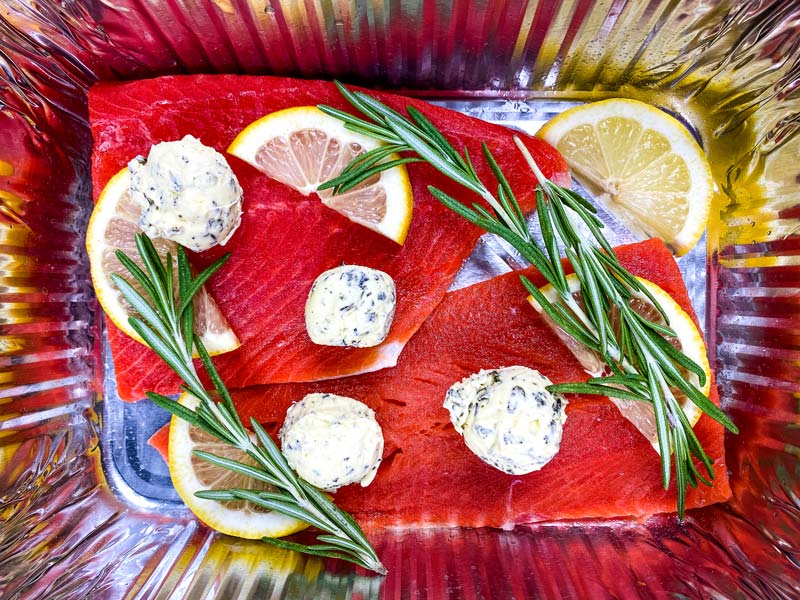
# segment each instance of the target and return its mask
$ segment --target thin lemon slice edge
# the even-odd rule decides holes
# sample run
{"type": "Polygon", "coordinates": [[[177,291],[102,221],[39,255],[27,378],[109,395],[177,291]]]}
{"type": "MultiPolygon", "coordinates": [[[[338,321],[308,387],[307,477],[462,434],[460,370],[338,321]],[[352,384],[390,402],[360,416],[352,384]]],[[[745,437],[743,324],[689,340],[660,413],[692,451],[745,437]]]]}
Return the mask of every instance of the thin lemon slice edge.
{"type": "Polygon", "coordinates": [[[716,192],[710,165],[702,149],[682,123],[664,111],[637,100],[617,98],[590,103],[566,110],[546,123],[536,135],[560,150],[578,180],[601,199],[610,210],[633,229],[662,239],[679,255],[685,254],[698,242],[707,226],[710,209],[716,192]]]}
{"type": "MultiPolygon", "coordinates": [[[[381,146],[382,142],[347,129],[341,121],[324,113],[314,106],[300,106],[273,112],[253,122],[240,132],[226,152],[245,161],[266,175],[283,183],[306,195],[316,193],[318,185],[338,175],[357,155],[381,146]]],[[[317,193],[322,203],[350,219],[402,245],[407,235],[413,212],[413,191],[405,165],[400,165],[384,171],[353,189],[340,195],[332,195],[330,189],[317,193]]],[[[396,159],[398,155],[391,155],[387,160],[396,159]]]]}
{"type": "MultiPolygon", "coordinates": [[[[637,278],[656,300],[669,318],[669,325],[676,334],[681,350],[703,370],[706,380],[704,385],[700,386],[698,377],[692,373],[688,373],[688,381],[708,397],[711,387],[711,372],[704,340],[692,319],[668,293],[651,281],[638,277],[637,278]]],[[[610,398],[620,411],[648,440],[657,452],[659,451],[654,412],[650,404],[629,400],[610,398]]],[[[590,375],[597,376],[602,375],[604,363],[596,354],[571,338],[543,313],[540,305],[532,296],[528,296],[528,301],[544,318],[547,323],[565,343],[590,375]]],[[[679,402],[692,428],[702,416],[702,411],[690,400],[685,397],[679,402]]],[[[653,318],[658,314],[645,294],[638,292],[633,295],[641,303],[648,306],[654,314],[646,317],[658,323],[661,317],[653,318]]],[[[560,297],[556,289],[550,284],[540,290],[547,299],[553,303],[560,302],[560,297]]],[[[568,288],[573,295],[580,291],[580,283],[573,273],[567,277],[568,288]]]]}
{"type": "MultiPolygon", "coordinates": [[[[210,489],[242,488],[254,490],[270,490],[267,484],[214,465],[191,454],[195,450],[201,450],[220,456],[249,464],[255,464],[247,455],[173,415],[170,423],[168,453],[168,465],[174,487],[185,504],[197,518],[211,528],[221,533],[245,539],[260,539],[264,537],[284,537],[306,528],[308,524],[282,514],[257,507],[245,502],[231,502],[202,499],[195,496],[195,492],[210,489]]],[[[192,395],[183,394],[178,401],[184,406],[194,410],[199,404],[199,400],[192,395]]]]}
{"type": "MultiPolygon", "coordinates": [[[[139,264],[134,235],[141,231],[138,226],[139,208],[130,200],[129,191],[130,176],[127,169],[123,169],[111,178],[101,193],[91,215],[86,235],[86,245],[90,263],[91,277],[97,298],[107,316],[117,328],[140,343],[145,343],[127,321],[130,315],[129,307],[110,278],[111,273],[118,273],[133,284],[133,279],[113,254],[117,250],[121,250],[139,264]]],[[[216,303],[203,287],[195,299],[195,328],[210,355],[217,355],[234,350],[240,346],[240,342],[216,303]]],[[[176,244],[170,241],[157,239],[152,241],[162,257],[169,251],[175,256],[176,244]]]]}

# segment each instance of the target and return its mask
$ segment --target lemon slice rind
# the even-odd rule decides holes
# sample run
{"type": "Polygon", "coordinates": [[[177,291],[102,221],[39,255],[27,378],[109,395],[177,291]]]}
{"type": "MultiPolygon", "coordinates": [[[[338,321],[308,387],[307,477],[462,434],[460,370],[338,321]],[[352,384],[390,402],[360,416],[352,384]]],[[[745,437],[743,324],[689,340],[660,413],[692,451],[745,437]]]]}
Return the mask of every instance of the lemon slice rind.
{"type": "MultiPolygon", "coordinates": [[[[173,415],[170,423],[168,461],[170,474],[177,493],[195,516],[209,527],[221,533],[245,539],[260,539],[264,537],[281,537],[290,535],[308,527],[306,523],[273,511],[253,510],[249,504],[232,507],[231,503],[198,498],[194,492],[208,489],[197,476],[197,469],[202,468],[207,477],[212,468],[219,470],[219,477],[213,487],[219,489],[238,487],[253,489],[259,482],[213,465],[192,455],[192,451],[200,446],[203,450],[240,461],[247,460],[246,455],[196,429],[190,433],[191,424],[173,415]]],[[[199,405],[199,399],[184,393],[178,401],[185,407],[193,409],[199,405]]]]}
{"type": "Polygon", "coordinates": [[[611,211],[632,228],[662,239],[680,255],[685,254],[698,242],[706,228],[715,188],[710,166],[701,147],[682,123],[664,111],[636,100],[618,98],[591,103],[572,108],[553,118],[540,129],[537,135],[555,147],[562,153],[578,179],[601,198],[611,211]]]}
{"type": "MultiPolygon", "coordinates": [[[[354,156],[341,149],[354,143],[364,152],[384,145],[380,141],[347,129],[342,121],[326,114],[314,106],[300,106],[273,112],[251,123],[241,131],[229,146],[227,152],[241,159],[260,171],[308,196],[317,191],[318,185],[338,175],[354,156]],[[313,153],[298,159],[294,146],[288,140],[289,135],[310,131],[322,132],[330,140],[339,141],[340,158],[333,168],[313,153]],[[276,161],[282,161],[282,169],[274,168],[268,171],[259,163],[258,155],[266,145],[276,140],[282,140],[285,151],[276,161]]],[[[342,214],[350,220],[368,228],[400,244],[404,244],[413,212],[413,192],[406,168],[401,165],[382,172],[379,176],[357,188],[334,197],[329,191],[317,193],[324,205],[342,214]],[[368,194],[385,194],[385,203],[381,208],[385,211],[382,216],[360,216],[347,208],[348,202],[368,194]]],[[[318,138],[310,137],[308,145],[314,145],[318,138]]],[[[387,160],[397,159],[398,155],[390,155],[387,160]]]]}
{"type": "MultiPolygon", "coordinates": [[[[105,252],[117,249],[111,248],[105,240],[107,228],[115,217],[135,223],[126,217],[133,216],[120,211],[120,206],[129,190],[130,178],[129,171],[125,167],[112,177],[102,191],[91,215],[86,234],[86,245],[90,263],[90,272],[96,296],[107,317],[121,331],[138,342],[145,343],[128,322],[129,314],[122,300],[122,296],[111,280],[103,261],[105,252]]],[[[228,324],[214,301],[204,290],[199,294],[204,294],[204,309],[218,321],[216,330],[207,327],[201,334],[201,338],[210,355],[217,355],[234,350],[240,346],[240,341],[228,324]]],[[[174,256],[176,244],[162,240],[154,240],[157,244],[171,250],[174,256]]],[[[135,242],[131,237],[129,257],[135,250],[135,242]]],[[[123,276],[130,280],[127,271],[123,276]]],[[[132,225],[132,235],[135,229],[132,225]]]]}

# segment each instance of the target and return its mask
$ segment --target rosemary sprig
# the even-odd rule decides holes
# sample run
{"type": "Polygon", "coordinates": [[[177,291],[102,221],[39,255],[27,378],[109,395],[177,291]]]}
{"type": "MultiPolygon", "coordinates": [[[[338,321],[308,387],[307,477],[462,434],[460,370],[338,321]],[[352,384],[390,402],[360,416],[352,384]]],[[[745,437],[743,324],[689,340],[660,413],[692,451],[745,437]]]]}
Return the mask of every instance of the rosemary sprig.
{"type": "MultiPolygon", "coordinates": [[[[706,380],[702,368],[665,339],[676,334],[667,326],[648,321],[636,313],[628,303],[633,294],[641,293],[648,297],[667,322],[666,314],[646,288],[620,264],[602,230],[604,226],[591,203],[572,190],[562,188],[545,177],[520,139],[514,139],[537,179],[537,212],[544,248],[533,239],[508,181],[485,143],[482,152],[498,183],[495,193],[479,179],[467,150],[460,154],[419,110],[407,106],[408,118],[361,91],[352,92],[337,82],[340,92],[365,118],[359,118],[329,106],[318,106],[321,110],[344,121],[347,128],[383,141],[396,153],[405,153],[405,161],[422,160],[482,198],[489,207],[474,202],[470,207],[431,185],[428,189],[440,202],[469,221],[507,241],[540,272],[557,291],[560,300],[553,304],[524,275],[521,281],[553,323],[606,361],[606,376],[579,383],[549,386],[552,392],[594,394],[650,403],[654,409],[664,489],[669,488],[674,454],[678,515],[683,518],[687,485],[709,484],[714,475],[712,462],[699,443],[676,395],[680,393],[733,433],[738,431],[730,419],[681,373],[681,368],[695,374],[703,386],[706,380]],[[580,282],[580,301],[571,294],[561,259],[560,245],[580,282]],[[620,310],[617,331],[608,316],[612,305],[620,310]],[[706,477],[695,465],[695,458],[703,465],[706,477]],[[577,227],[582,222],[588,236],[577,227]]],[[[339,176],[321,185],[320,189],[332,188],[336,194],[356,186],[368,177],[395,164],[383,160],[387,155],[383,146],[358,156],[339,176]]]]}
{"type": "Polygon", "coordinates": [[[238,416],[229,393],[213,364],[201,340],[193,331],[194,319],[192,299],[202,286],[227,260],[227,254],[193,278],[183,247],[178,247],[176,265],[170,253],[162,261],[149,238],[143,234],[137,234],[136,245],[143,269],[120,250],[116,255],[143,291],[139,292],[125,279],[113,273],[110,277],[139,316],[129,317],[130,325],[142,338],[184,381],[182,389],[199,399],[200,403],[194,411],[165,396],[150,392],[146,394],[153,402],[177,416],[247,454],[256,464],[250,465],[196,450],[195,455],[215,465],[267,483],[275,489],[269,491],[240,489],[216,490],[197,492],[198,497],[222,501],[246,501],[311,524],[324,532],[317,537],[319,544],[307,545],[270,538],[262,538],[268,544],[309,554],[342,559],[382,574],[387,573],[363,532],[351,516],[337,507],[326,495],[297,476],[269,435],[254,418],[250,421],[256,437],[253,441],[238,416]],[[193,345],[196,350],[220,400],[215,400],[200,381],[192,360],[193,345]],[[172,288],[177,267],[177,291],[172,288]]]}

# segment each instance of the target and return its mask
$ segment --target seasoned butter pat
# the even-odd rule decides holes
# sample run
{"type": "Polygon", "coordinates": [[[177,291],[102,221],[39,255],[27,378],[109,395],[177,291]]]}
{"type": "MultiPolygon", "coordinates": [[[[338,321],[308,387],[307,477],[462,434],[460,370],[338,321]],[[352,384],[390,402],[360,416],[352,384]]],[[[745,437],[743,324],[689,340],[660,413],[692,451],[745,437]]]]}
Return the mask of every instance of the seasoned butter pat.
{"type": "Polygon", "coordinates": [[[283,452],[290,466],[306,481],[321,489],[333,491],[343,486],[358,482],[366,487],[374,478],[381,461],[384,445],[383,434],[373,411],[364,404],[351,398],[325,393],[307,394],[303,399],[290,407],[279,435],[283,452]]]}
{"type": "Polygon", "coordinates": [[[444,407],[448,409],[455,429],[462,434],[467,447],[486,463],[509,474],[526,474],[540,469],[556,455],[560,447],[563,425],[566,419],[565,408],[567,401],[560,394],[553,394],[545,388],[553,383],[535,370],[520,365],[494,370],[483,370],[453,385],[447,392],[444,407]]]}
{"type": "Polygon", "coordinates": [[[305,308],[306,328],[310,338],[316,344],[330,346],[371,347],[380,344],[387,336],[394,316],[396,300],[395,283],[389,275],[378,270],[356,265],[344,265],[324,272],[313,282],[305,308]]]}
{"type": "Polygon", "coordinates": [[[131,177],[130,189],[132,197],[142,208],[139,226],[149,237],[168,239],[197,252],[206,250],[218,244],[225,245],[241,222],[243,192],[233,172],[222,155],[188,134],[180,141],[163,142],[152,146],[147,158],[139,156],[128,164],[131,177]]]}

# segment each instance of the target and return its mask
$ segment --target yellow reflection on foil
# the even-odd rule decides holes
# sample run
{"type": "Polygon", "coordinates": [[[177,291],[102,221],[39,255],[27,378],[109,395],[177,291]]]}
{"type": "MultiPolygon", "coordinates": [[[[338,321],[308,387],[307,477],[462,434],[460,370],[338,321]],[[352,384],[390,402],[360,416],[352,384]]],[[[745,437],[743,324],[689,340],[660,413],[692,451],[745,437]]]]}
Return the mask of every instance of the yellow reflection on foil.
{"type": "MultiPolygon", "coordinates": [[[[6,356],[21,352],[25,346],[22,338],[18,336],[0,336],[0,356],[6,356]]],[[[12,384],[15,380],[15,370],[13,365],[7,366],[0,372],[0,384],[12,384]]],[[[12,397],[4,397],[0,396],[0,406],[11,401],[12,397]]],[[[0,421],[8,416],[4,414],[0,416],[0,421]]]]}
{"type": "MultiPolygon", "coordinates": [[[[0,431],[0,473],[5,480],[12,482],[19,478],[19,473],[15,473],[14,464],[16,463],[18,472],[20,466],[27,463],[23,457],[16,458],[16,455],[22,445],[21,441],[12,441],[19,438],[18,432],[12,429],[0,431]]],[[[5,520],[2,508],[0,508],[0,524],[5,520]]],[[[0,415],[0,420],[5,420],[6,415],[0,415]]]]}
{"type": "Polygon", "coordinates": [[[23,339],[19,336],[0,336],[0,356],[20,352],[24,347],[23,339]]]}
{"type": "MultiPolygon", "coordinates": [[[[35,261],[32,257],[8,254],[0,252],[0,274],[4,277],[26,277],[30,275],[31,269],[35,261]]],[[[0,243],[3,240],[2,233],[5,229],[0,225],[0,243]]],[[[9,290],[8,291],[14,292],[17,290],[9,290]]]]}
{"type": "Polygon", "coordinates": [[[213,3],[223,12],[227,14],[235,14],[236,10],[233,5],[231,0],[213,0],[213,3]]]}
{"type": "Polygon", "coordinates": [[[548,28],[540,49],[535,59],[532,78],[536,81],[542,80],[546,88],[553,87],[557,79],[564,58],[570,49],[567,43],[566,34],[570,23],[573,18],[572,5],[566,3],[560,3],[552,23],[548,28]]]}
{"type": "Polygon", "coordinates": [[[25,201],[23,198],[11,192],[3,190],[0,190],[0,211],[8,217],[20,224],[24,224],[24,220],[20,216],[22,206],[25,201]]]}
{"type": "Polygon", "coordinates": [[[36,318],[31,309],[31,304],[27,302],[0,302],[0,325],[27,323],[33,322],[36,318]]]}
{"type": "MultiPolygon", "coordinates": [[[[221,586],[236,585],[241,597],[252,598],[257,590],[271,590],[270,597],[289,597],[318,598],[324,597],[361,598],[377,598],[384,578],[378,576],[358,576],[350,570],[340,573],[325,571],[324,561],[318,558],[274,547],[258,541],[242,540],[225,536],[219,536],[213,540],[193,581],[194,586],[206,586],[208,581],[213,579],[221,586]]],[[[207,590],[188,588],[186,596],[191,598],[203,596],[207,590]]]]}
{"type": "Polygon", "coordinates": [[[0,445],[0,471],[5,471],[10,470],[5,468],[5,465],[11,462],[11,461],[21,445],[20,441],[6,445],[0,445]]]}
{"type": "MultiPolygon", "coordinates": [[[[0,189],[0,245],[7,245],[20,247],[26,244],[30,232],[30,228],[21,216],[23,206],[27,200],[12,192],[0,189]]],[[[14,168],[0,160],[0,169],[4,163],[13,169],[14,168]]]]}
{"type": "Polygon", "coordinates": [[[9,176],[14,174],[14,168],[12,164],[3,160],[0,160],[0,176],[9,176]]]}
{"type": "Polygon", "coordinates": [[[787,255],[789,256],[760,256],[741,258],[726,258],[720,257],[719,263],[726,268],[761,268],[770,267],[793,266],[800,265],[800,256],[787,255]]]}
{"type": "MultiPolygon", "coordinates": [[[[758,244],[781,240],[800,235],[800,217],[795,209],[787,215],[786,211],[800,206],[800,164],[796,159],[800,154],[800,137],[796,136],[778,146],[773,139],[782,137],[770,130],[770,124],[751,122],[749,126],[759,132],[761,142],[752,142],[756,149],[748,161],[743,158],[740,164],[728,169],[729,176],[726,188],[730,203],[722,210],[721,246],[758,244]]],[[[800,256],[745,256],[724,262],[726,266],[764,267],[795,265],[800,264],[800,256]]]]}
{"type": "Polygon", "coordinates": [[[526,8],[514,48],[511,64],[516,66],[521,59],[529,36],[532,32],[532,26],[538,3],[536,2],[529,2],[526,8]]]}
{"type": "MultiPolygon", "coordinates": [[[[226,536],[220,536],[215,538],[205,556],[194,580],[200,584],[206,581],[205,574],[219,581],[239,582],[246,588],[261,588],[273,590],[273,597],[292,596],[312,584],[323,571],[323,562],[315,558],[307,558],[295,552],[285,550],[256,541],[242,540],[226,536]]],[[[198,592],[198,598],[204,590],[190,590],[186,597],[195,597],[193,592],[198,592]]],[[[242,593],[242,597],[250,597],[250,593],[242,593]]],[[[297,594],[304,597],[315,597],[302,594],[297,594]]]]}
{"type": "MultiPolygon", "coordinates": [[[[25,225],[0,222],[0,245],[14,246],[19,247],[25,246],[25,244],[30,234],[30,229],[25,225]]],[[[8,275],[8,273],[4,273],[4,275],[8,275]]]]}

